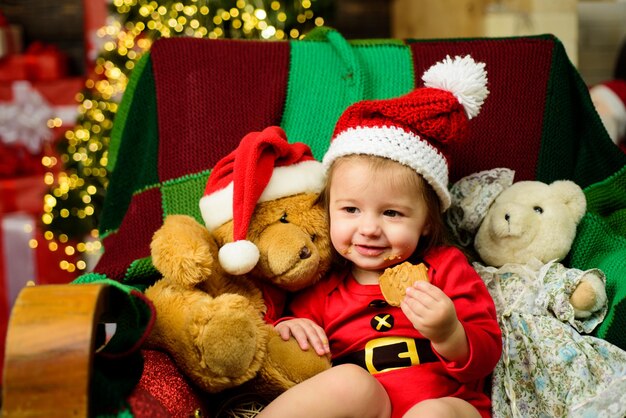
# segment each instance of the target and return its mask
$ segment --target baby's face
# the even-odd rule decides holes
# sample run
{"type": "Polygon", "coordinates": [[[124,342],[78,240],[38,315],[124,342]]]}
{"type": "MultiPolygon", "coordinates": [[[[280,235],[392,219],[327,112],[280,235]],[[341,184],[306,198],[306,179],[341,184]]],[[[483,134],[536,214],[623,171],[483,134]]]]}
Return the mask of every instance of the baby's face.
{"type": "Polygon", "coordinates": [[[373,173],[368,162],[360,160],[352,160],[335,168],[330,189],[329,209],[331,241],[336,250],[354,265],[353,272],[358,282],[371,283],[377,282],[378,275],[386,268],[406,260],[415,250],[421,237],[428,234],[429,230],[427,223],[427,206],[421,194],[406,182],[393,180],[406,173],[406,168],[400,165],[391,167],[384,173],[373,173]]]}

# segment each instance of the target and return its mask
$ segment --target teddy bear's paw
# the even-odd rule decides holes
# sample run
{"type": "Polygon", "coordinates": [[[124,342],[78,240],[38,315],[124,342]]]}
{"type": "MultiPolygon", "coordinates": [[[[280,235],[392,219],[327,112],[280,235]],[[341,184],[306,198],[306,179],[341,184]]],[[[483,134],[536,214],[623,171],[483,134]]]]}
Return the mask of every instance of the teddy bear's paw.
{"type": "Polygon", "coordinates": [[[202,281],[213,273],[217,252],[217,245],[206,229],[193,218],[185,215],[169,215],[165,220],[162,226],[155,233],[150,245],[153,264],[166,279],[173,283],[179,284],[185,287],[191,287],[202,281]]]}
{"type": "Polygon", "coordinates": [[[606,304],[607,300],[606,290],[603,280],[595,273],[592,271],[584,274],[580,282],[570,297],[570,302],[574,309],[575,317],[581,319],[589,317],[595,312],[600,310],[606,304]]]}
{"type": "Polygon", "coordinates": [[[190,329],[199,357],[199,365],[213,375],[228,379],[236,384],[240,384],[252,378],[257,373],[265,356],[265,346],[268,335],[264,321],[252,306],[247,298],[234,294],[225,294],[217,297],[205,306],[201,307],[194,315],[190,329]]]}
{"type": "Polygon", "coordinates": [[[283,391],[331,367],[330,359],[325,356],[320,356],[312,349],[305,351],[301,349],[295,339],[284,341],[278,334],[274,333],[269,338],[267,345],[267,358],[260,373],[266,382],[272,382],[266,386],[283,391]]]}
{"type": "Polygon", "coordinates": [[[177,267],[166,276],[172,281],[186,287],[191,287],[205,280],[212,275],[213,257],[209,249],[205,246],[196,246],[187,249],[185,254],[179,253],[172,257],[169,262],[177,267]]]}
{"type": "Polygon", "coordinates": [[[183,247],[179,246],[177,251],[164,251],[157,256],[153,254],[152,259],[155,266],[161,273],[166,280],[186,288],[190,288],[205,280],[210,277],[213,271],[213,257],[209,248],[204,245],[194,245],[188,244],[183,247]]]}

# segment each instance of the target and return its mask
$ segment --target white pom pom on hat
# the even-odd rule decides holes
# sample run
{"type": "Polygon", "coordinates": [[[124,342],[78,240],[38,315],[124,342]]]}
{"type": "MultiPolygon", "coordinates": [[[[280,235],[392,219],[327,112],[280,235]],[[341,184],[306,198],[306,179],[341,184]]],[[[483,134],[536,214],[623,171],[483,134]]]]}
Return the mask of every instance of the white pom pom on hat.
{"type": "Polygon", "coordinates": [[[443,61],[436,64],[429,68],[423,75],[424,86],[437,89],[448,91],[454,95],[463,106],[469,119],[477,116],[489,92],[486,86],[487,82],[487,76],[484,63],[476,62],[468,55],[464,57],[455,57],[453,61],[448,55],[443,61]]]}
{"type": "Polygon", "coordinates": [[[259,251],[254,243],[246,239],[251,220],[257,203],[309,192],[320,192],[324,182],[324,175],[321,163],[315,160],[309,147],[303,143],[288,143],[285,132],[279,127],[271,126],[260,132],[251,132],[242,139],[238,147],[216,164],[208,179],[204,194],[199,203],[200,211],[206,226],[211,231],[231,220],[233,221],[233,241],[221,247],[218,256],[220,264],[226,272],[235,275],[241,275],[253,270],[259,259],[259,251]]]}
{"type": "Polygon", "coordinates": [[[343,156],[355,154],[375,155],[397,161],[415,170],[433,187],[441,202],[442,212],[449,208],[451,200],[448,185],[449,162],[448,149],[451,143],[464,140],[468,134],[469,120],[478,114],[488,94],[486,64],[475,62],[470,55],[463,57],[446,58],[430,67],[423,75],[424,86],[396,98],[381,100],[368,100],[355,103],[345,110],[336,124],[331,144],[323,160],[324,168],[328,169],[334,160],[343,156]]]}
{"type": "Polygon", "coordinates": [[[255,244],[246,240],[239,240],[237,241],[228,243],[221,247],[219,251],[218,257],[220,264],[225,271],[234,275],[242,275],[252,270],[256,265],[260,257],[259,251],[255,244]]]}

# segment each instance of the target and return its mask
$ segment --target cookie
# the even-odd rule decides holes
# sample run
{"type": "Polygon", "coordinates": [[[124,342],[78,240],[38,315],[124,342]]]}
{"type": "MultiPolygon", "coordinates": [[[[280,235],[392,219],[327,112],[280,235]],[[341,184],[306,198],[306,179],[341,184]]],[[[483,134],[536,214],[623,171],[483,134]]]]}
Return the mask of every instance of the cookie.
{"type": "Polygon", "coordinates": [[[410,262],[405,262],[385,270],[383,274],[379,278],[379,283],[383,296],[388,303],[393,306],[399,306],[406,293],[406,288],[411,286],[416,281],[429,281],[427,271],[427,267],[422,263],[413,266],[410,262]]]}

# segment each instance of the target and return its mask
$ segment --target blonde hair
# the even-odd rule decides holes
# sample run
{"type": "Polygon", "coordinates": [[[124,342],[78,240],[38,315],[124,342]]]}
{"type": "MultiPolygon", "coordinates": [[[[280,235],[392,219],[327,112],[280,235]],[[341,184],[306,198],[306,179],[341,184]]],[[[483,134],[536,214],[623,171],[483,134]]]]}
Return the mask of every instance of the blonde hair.
{"type": "Polygon", "coordinates": [[[430,249],[436,246],[449,245],[448,232],[442,215],[440,198],[432,187],[421,175],[411,168],[388,158],[362,154],[353,154],[337,158],[328,169],[323,190],[321,191],[319,200],[328,213],[330,198],[330,189],[336,168],[343,164],[358,160],[368,164],[373,176],[378,176],[393,185],[403,185],[416,191],[425,202],[428,211],[427,220],[430,227],[430,233],[421,239],[413,256],[421,259],[430,249]],[[385,172],[391,167],[400,167],[404,168],[399,176],[386,176],[385,172]]]}

